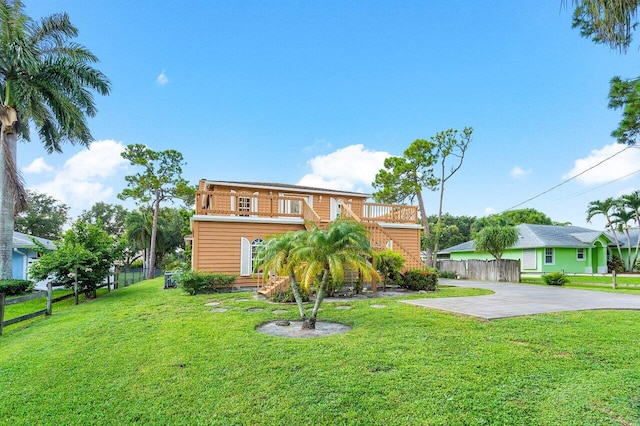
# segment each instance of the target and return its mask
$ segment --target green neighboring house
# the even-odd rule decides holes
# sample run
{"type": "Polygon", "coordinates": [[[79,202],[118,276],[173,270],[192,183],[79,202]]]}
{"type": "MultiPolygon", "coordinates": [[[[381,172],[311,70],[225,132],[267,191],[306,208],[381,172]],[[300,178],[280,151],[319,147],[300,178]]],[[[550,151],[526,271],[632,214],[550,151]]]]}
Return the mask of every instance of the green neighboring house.
{"type": "MultiPolygon", "coordinates": [[[[521,273],[544,273],[555,272],[576,273],[607,273],[607,248],[612,240],[603,232],[575,226],[564,226],[521,224],[516,227],[519,237],[515,245],[504,252],[502,259],[521,260],[521,273]]],[[[475,241],[469,241],[440,251],[437,257],[441,259],[462,260],[476,259],[483,260],[490,260],[494,258],[488,253],[475,252],[475,241]]]]}

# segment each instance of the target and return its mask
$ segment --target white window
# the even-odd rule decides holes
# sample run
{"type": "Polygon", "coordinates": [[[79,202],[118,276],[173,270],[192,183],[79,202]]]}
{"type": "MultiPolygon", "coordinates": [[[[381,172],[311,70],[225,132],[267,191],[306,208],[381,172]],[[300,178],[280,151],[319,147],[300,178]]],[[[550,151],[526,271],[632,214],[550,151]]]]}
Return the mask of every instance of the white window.
{"type": "Polygon", "coordinates": [[[577,248],[576,251],[576,257],[577,261],[584,261],[585,259],[585,249],[583,248],[577,248]]]}
{"type": "Polygon", "coordinates": [[[231,194],[232,192],[230,203],[232,212],[236,211],[236,206],[240,216],[249,216],[249,213],[258,213],[258,197],[257,199],[258,192],[254,192],[253,198],[249,192],[244,192],[237,194],[235,190],[231,190],[231,194]]]}
{"type": "Polygon", "coordinates": [[[251,210],[251,198],[249,197],[243,196],[239,196],[238,199],[238,209],[240,213],[241,216],[248,216],[248,214],[251,210]]]}
{"type": "Polygon", "coordinates": [[[241,239],[240,274],[242,276],[250,276],[253,271],[254,261],[256,257],[257,249],[264,241],[259,238],[254,240],[250,242],[249,239],[242,237],[241,239]]]}
{"type": "Polygon", "coordinates": [[[545,248],[545,259],[544,261],[545,265],[552,265],[555,263],[554,260],[554,249],[552,248],[545,248]]]}
{"type": "Polygon", "coordinates": [[[257,251],[260,245],[261,246],[264,242],[265,241],[259,238],[254,240],[251,243],[251,261],[252,267],[255,271],[255,264],[257,251]]]}

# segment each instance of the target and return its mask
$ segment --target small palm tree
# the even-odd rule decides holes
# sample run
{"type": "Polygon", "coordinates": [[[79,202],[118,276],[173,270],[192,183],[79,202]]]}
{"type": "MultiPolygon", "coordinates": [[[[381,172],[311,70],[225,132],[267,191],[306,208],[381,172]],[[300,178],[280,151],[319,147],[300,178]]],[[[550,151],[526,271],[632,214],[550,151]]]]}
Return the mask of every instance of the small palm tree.
{"type": "Polygon", "coordinates": [[[313,309],[308,321],[303,324],[303,328],[315,329],[317,314],[326,293],[329,280],[342,281],[347,269],[358,271],[363,280],[380,279],[379,275],[369,260],[373,256],[366,228],[355,221],[344,219],[340,219],[331,223],[326,230],[317,228],[303,233],[301,241],[292,250],[291,257],[294,264],[299,265],[302,285],[308,288],[320,277],[320,284],[313,309]]]}
{"type": "Polygon", "coordinates": [[[307,318],[301,294],[299,285],[296,279],[295,272],[297,265],[292,260],[291,252],[300,244],[303,239],[303,231],[294,232],[290,230],[288,233],[268,237],[266,241],[258,247],[256,255],[256,269],[262,268],[265,280],[270,272],[280,275],[284,275],[289,277],[292,290],[303,324],[307,323],[307,318]]]}
{"type": "Polygon", "coordinates": [[[18,136],[30,141],[30,125],[34,127],[48,152],[61,151],[61,143],[66,141],[87,146],[93,139],[85,117],[95,115],[96,109],[91,89],[103,95],[109,94],[110,82],[101,72],[91,66],[98,60],[88,49],[70,40],[79,34],[66,13],[53,15],[36,22],[23,13],[23,3],[19,0],[0,0],[0,161],[4,170],[0,175],[0,279],[12,278],[11,258],[12,238],[15,214],[26,209],[26,192],[16,165],[16,153],[18,136]]]}
{"type": "MultiPolygon", "coordinates": [[[[628,209],[632,212],[637,227],[640,228],[640,191],[634,191],[633,193],[622,196],[620,200],[623,206],[628,209]]],[[[635,243],[635,249],[633,259],[631,265],[635,265],[638,260],[640,249],[640,231],[635,243]]]]}
{"type": "Polygon", "coordinates": [[[623,205],[619,205],[616,209],[612,215],[612,224],[617,230],[617,231],[625,234],[627,242],[627,261],[626,270],[630,272],[633,268],[632,248],[631,244],[630,231],[629,233],[630,227],[629,222],[634,220],[634,212],[624,209],[623,205]]]}
{"type": "Polygon", "coordinates": [[[589,203],[587,211],[587,222],[590,222],[593,217],[599,215],[604,215],[607,224],[606,227],[612,231],[616,245],[619,257],[622,261],[622,253],[619,240],[618,239],[615,227],[613,225],[612,210],[615,209],[618,203],[611,196],[603,201],[596,200],[589,203]]]}

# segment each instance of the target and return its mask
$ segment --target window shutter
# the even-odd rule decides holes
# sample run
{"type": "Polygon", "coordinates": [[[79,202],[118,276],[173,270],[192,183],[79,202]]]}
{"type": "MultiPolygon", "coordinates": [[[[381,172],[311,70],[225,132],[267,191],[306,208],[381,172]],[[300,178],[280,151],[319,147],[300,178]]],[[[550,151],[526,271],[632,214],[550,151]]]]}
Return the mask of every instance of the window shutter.
{"type": "Polygon", "coordinates": [[[248,239],[241,237],[241,245],[240,268],[240,276],[251,276],[251,245],[248,239]]]}

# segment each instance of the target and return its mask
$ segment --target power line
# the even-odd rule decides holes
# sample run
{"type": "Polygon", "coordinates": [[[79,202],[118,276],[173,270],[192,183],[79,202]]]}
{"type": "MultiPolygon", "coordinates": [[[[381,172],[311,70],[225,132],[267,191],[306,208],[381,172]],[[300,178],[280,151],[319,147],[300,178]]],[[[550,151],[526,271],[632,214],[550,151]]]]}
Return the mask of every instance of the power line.
{"type": "Polygon", "coordinates": [[[502,211],[501,213],[511,210],[529,202],[543,195],[548,193],[589,171],[623,152],[632,147],[633,146],[627,146],[627,147],[602,160],[594,165],[571,177],[548,189],[522,202],[502,211]]]}
{"type": "Polygon", "coordinates": [[[640,172],[640,169],[623,176],[610,181],[605,183],[589,189],[569,196],[568,197],[564,197],[561,199],[557,199],[556,201],[564,200],[574,198],[576,197],[595,190],[608,185],[615,182],[622,180],[628,177],[640,172]]]}

